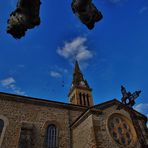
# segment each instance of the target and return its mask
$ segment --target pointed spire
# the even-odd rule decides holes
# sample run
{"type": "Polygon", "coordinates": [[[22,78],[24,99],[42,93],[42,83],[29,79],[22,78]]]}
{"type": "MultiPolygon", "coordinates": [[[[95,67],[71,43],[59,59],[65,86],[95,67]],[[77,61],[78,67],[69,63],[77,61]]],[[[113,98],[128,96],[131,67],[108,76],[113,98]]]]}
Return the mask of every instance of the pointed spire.
{"type": "Polygon", "coordinates": [[[75,87],[80,87],[78,86],[85,87],[89,88],[89,86],[86,80],[84,80],[83,75],[81,72],[81,70],[80,70],[78,61],[76,59],[75,66],[73,76],[72,86],[75,87]]]}
{"type": "Polygon", "coordinates": [[[77,72],[81,73],[79,66],[77,59],[75,63],[74,73],[79,73],[77,72]]]}

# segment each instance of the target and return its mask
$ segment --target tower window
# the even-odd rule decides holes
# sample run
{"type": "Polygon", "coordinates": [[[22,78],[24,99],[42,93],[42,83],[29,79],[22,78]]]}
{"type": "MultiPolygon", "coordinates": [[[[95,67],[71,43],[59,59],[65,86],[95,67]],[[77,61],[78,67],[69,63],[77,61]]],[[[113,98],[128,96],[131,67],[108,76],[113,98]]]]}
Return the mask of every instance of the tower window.
{"type": "Polygon", "coordinates": [[[83,94],[84,105],[86,105],[85,94],[83,94]]]}
{"type": "Polygon", "coordinates": [[[90,105],[89,101],[89,97],[87,93],[87,99],[88,107],[90,105]]]}
{"type": "Polygon", "coordinates": [[[79,93],[80,105],[82,105],[82,97],[81,93],[79,93]]]}
{"type": "Polygon", "coordinates": [[[52,124],[48,126],[47,131],[47,138],[46,136],[47,140],[47,148],[58,148],[58,130],[56,126],[52,124]]]}
{"type": "Polygon", "coordinates": [[[4,125],[4,122],[1,118],[0,120],[0,136],[1,136],[4,125]]]}

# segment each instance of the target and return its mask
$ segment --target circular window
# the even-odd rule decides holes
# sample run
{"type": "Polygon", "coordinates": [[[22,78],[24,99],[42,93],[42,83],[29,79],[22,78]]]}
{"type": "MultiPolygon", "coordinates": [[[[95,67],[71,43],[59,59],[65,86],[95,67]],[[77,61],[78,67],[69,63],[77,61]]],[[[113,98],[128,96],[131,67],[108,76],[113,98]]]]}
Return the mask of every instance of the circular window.
{"type": "Polygon", "coordinates": [[[135,138],[136,133],[135,132],[133,127],[129,120],[123,116],[119,114],[114,114],[112,115],[111,115],[108,121],[108,126],[110,135],[111,135],[114,140],[115,141],[119,144],[122,145],[127,146],[133,143],[135,138]]]}

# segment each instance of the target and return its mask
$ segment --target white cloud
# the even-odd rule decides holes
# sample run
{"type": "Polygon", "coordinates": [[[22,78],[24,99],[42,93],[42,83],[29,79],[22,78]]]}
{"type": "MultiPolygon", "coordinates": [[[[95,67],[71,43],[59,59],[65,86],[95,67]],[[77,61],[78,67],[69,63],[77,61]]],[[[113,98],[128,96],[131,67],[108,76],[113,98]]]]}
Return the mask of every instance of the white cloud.
{"type": "Polygon", "coordinates": [[[1,80],[0,83],[4,86],[9,88],[11,85],[15,83],[15,79],[12,77],[8,77],[8,78],[1,80]]]}
{"type": "Polygon", "coordinates": [[[110,0],[110,2],[114,3],[118,3],[122,1],[123,0],[110,0]]]}
{"type": "Polygon", "coordinates": [[[20,68],[24,68],[26,66],[22,64],[18,64],[20,65],[16,65],[20,68]]]}
{"type": "Polygon", "coordinates": [[[12,77],[8,77],[8,78],[1,80],[0,83],[4,88],[9,89],[12,91],[13,91],[13,93],[20,95],[26,95],[26,94],[23,90],[22,92],[20,88],[16,86],[16,80],[12,77]]]}
{"type": "MultiPolygon", "coordinates": [[[[141,103],[137,105],[134,107],[134,109],[143,114],[145,114],[145,117],[146,115],[148,119],[148,103],[141,103]]],[[[148,124],[147,122],[147,126],[148,128],[148,124]]]]}
{"type": "Polygon", "coordinates": [[[141,14],[148,10],[148,7],[146,6],[142,7],[139,11],[139,14],[141,14]]]}
{"type": "Polygon", "coordinates": [[[88,38],[82,37],[76,37],[78,38],[74,38],[72,41],[68,42],[66,41],[63,47],[57,49],[57,53],[61,56],[67,59],[71,60],[75,60],[77,59],[79,61],[84,61],[89,59],[93,57],[93,55],[91,51],[89,50],[88,49],[88,48],[85,43],[86,43],[87,39],[88,38]]]}
{"type": "Polygon", "coordinates": [[[68,73],[68,70],[65,68],[60,67],[56,65],[53,67],[54,71],[58,71],[60,73],[68,73]]]}
{"type": "Polygon", "coordinates": [[[109,2],[113,4],[119,4],[124,2],[128,0],[105,0],[103,1],[109,2]]]}
{"type": "MultiPolygon", "coordinates": [[[[148,127],[148,121],[147,123],[147,129],[148,127]]],[[[148,114],[146,116],[148,119],[148,114]]]]}
{"type": "Polygon", "coordinates": [[[19,95],[26,95],[26,93],[25,92],[18,89],[17,88],[14,92],[19,95]]]}
{"type": "Polygon", "coordinates": [[[50,74],[50,76],[57,78],[62,77],[62,75],[58,72],[55,71],[51,71],[50,74]]]}
{"type": "Polygon", "coordinates": [[[112,3],[118,3],[122,1],[123,0],[104,0],[112,3]]]}
{"type": "Polygon", "coordinates": [[[145,113],[147,114],[148,112],[148,103],[143,104],[145,103],[141,103],[139,104],[134,107],[134,109],[138,111],[138,112],[145,113]]]}

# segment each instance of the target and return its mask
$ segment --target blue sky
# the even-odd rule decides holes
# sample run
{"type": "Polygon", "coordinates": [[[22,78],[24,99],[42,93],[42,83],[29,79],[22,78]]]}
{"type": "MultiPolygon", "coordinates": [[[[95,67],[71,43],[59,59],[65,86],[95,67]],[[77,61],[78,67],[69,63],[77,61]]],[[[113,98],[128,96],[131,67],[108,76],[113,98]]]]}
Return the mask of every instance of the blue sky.
{"type": "Polygon", "coordinates": [[[137,103],[135,107],[137,110],[147,115],[148,113],[148,102],[147,98],[148,94],[148,41],[148,0],[95,0],[93,1],[97,7],[102,13],[104,17],[103,20],[96,24],[94,29],[90,31],[79,20],[72,12],[71,7],[71,0],[60,0],[42,0],[41,11],[41,25],[32,29],[27,31],[26,36],[19,40],[12,38],[12,36],[6,33],[7,21],[9,15],[15,8],[17,0],[7,0],[3,1],[0,1],[0,79],[0,92],[4,92],[35,97],[58,101],[64,102],[68,102],[67,94],[68,94],[72,79],[73,69],[75,58],[79,60],[82,71],[89,84],[93,90],[93,95],[95,104],[116,98],[120,100],[121,96],[120,89],[120,85],[125,85],[129,91],[134,91],[138,89],[142,90],[141,96],[137,99],[137,103]]]}

